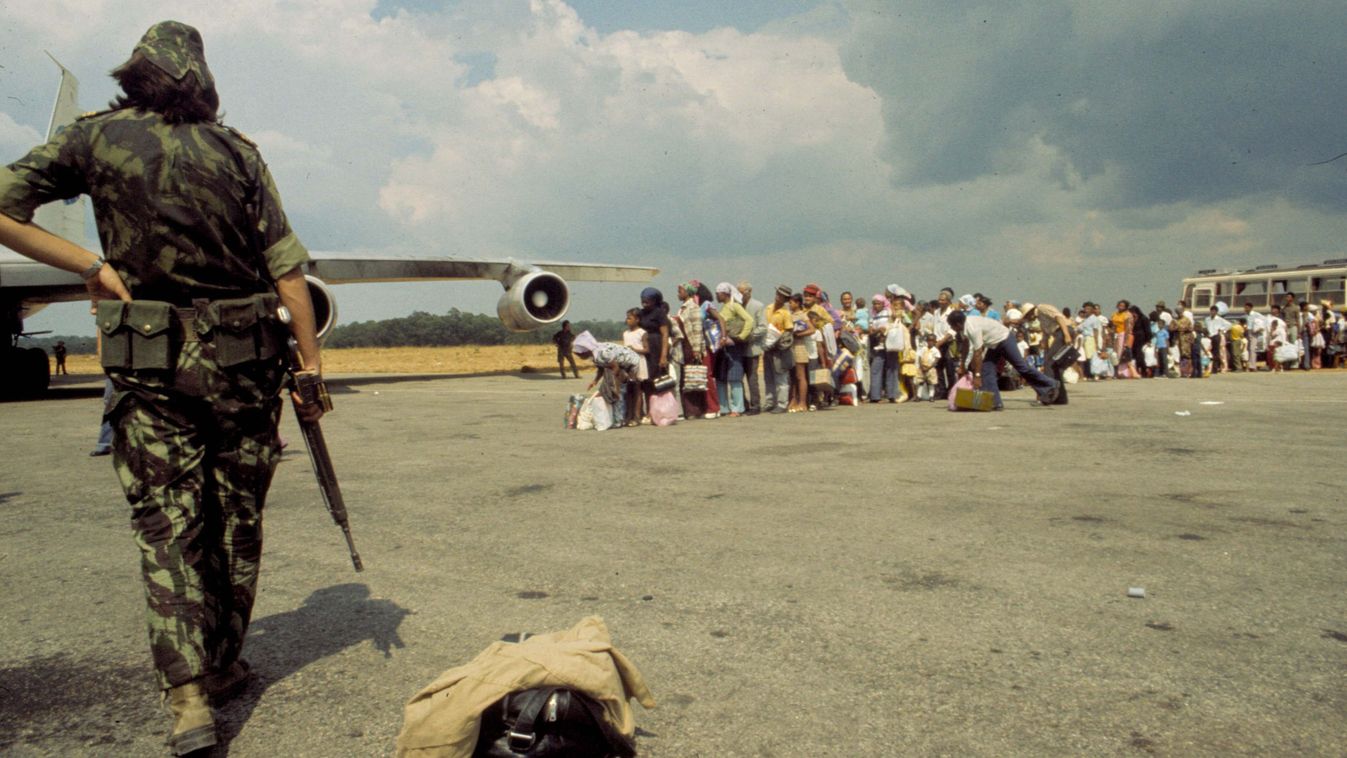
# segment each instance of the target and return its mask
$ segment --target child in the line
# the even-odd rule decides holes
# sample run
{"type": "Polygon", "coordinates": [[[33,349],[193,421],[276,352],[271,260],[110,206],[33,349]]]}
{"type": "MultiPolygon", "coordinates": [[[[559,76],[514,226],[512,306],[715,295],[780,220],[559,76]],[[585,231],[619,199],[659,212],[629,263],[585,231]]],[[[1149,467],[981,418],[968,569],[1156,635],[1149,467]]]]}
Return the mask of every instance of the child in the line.
{"type": "Polygon", "coordinates": [[[1170,337],[1168,328],[1161,318],[1157,318],[1152,321],[1152,345],[1154,349],[1157,365],[1151,376],[1168,377],[1170,364],[1170,337]]]}
{"type": "Polygon", "coordinates": [[[934,333],[926,333],[925,338],[925,343],[918,351],[918,372],[915,378],[917,400],[933,401],[938,380],[936,367],[940,359],[940,352],[936,344],[937,339],[934,333]]]}
{"type": "Polygon", "coordinates": [[[645,357],[649,352],[648,333],[639,326],[640,310],[634,308],[627,311],[625,323],[627,328],[623,334],[623,344],[643,358],[633,375],[629,376],[624,391],[626,411],[624,422],[627,426],[637,426],[648,416],[644,404],[645,399],[641,389],[641,383],[649,378],[648,367],[645,357]]]}
{"type": "Polygon", "coordinates": [[[1245,326],[1236,320],[1229,329],[1231,364],[1231,370],[1237,372],[1246,371],[1247,363],[1248,347],[1245,335],[1245,326]]]}
{"type": "Polygon", "coordinates": [[[1098,381],[1106,379],[1110,379],[1114,377],[1114,371],[1115,359],[1114,350],[1110,347],[1101,346],[1094,358],[1090,360],[1092,376],[1090,381],[1098,381]]]}

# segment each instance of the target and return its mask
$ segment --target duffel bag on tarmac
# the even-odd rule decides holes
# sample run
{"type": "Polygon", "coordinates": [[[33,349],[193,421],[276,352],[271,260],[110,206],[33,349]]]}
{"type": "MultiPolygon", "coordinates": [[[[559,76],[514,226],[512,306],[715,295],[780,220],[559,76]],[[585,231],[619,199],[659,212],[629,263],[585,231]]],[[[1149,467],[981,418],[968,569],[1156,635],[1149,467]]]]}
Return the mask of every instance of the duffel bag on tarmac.
{"type": "Polygon", "coordinates": [[[606,758],[613,756],[624,758],[635,755],[634,744],[610,726],[602,715],[600,707],[592,698],[576,690],[559,687],[540,687],[511,693],[483,712],[480,736],[473,758],[577,758],[581,757],[606,758]]]}

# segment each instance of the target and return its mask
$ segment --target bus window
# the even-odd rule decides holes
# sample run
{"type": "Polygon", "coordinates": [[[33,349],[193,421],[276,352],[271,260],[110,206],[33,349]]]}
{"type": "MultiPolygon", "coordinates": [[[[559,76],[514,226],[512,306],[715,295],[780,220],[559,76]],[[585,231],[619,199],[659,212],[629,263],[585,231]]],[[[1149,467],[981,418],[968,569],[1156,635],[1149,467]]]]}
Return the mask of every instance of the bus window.
{"type": "Polygon", "coordinates": [[[1204,286],[1195,289],[1192,305],[1193,309],[1205,309],[1210,308],[1213,303],[1213,291],[1211,286],[1204,286]]]}
{"type": "Polygon", "coordinates": [[[1181,300],[1191,303],[1193,295],[1193,285],[1185,285],[1182,292],[1181,300]]]}
{"type": "Polygon", "coordinates": [[[1298,303],[1306,299],[1306,289],[1307,281],[1302,279],[1300,280],[1273,280],[1272,287],[1273,302],[1280,305],[1284,301],[1286,294],[1291,294],[1298,303]]]}
{"type": "Polygon", "coordinates": [[[1264,308],[1268,306],[1266,281],[1235,282],[1235,294],[1231,305],[1235,308],[1241,308],[1246,304],[1250,304],[1257,308],[1264,308]]]}
{"type": "Polygon", "coordinates": [[[1312,295],[1311,302],[1318,303],[1324,300],[1328,300],[1335,306],[1341,306],[1345,304],[1345,286],[1347,278],[1340,277],[1329,277],[1313,280],[1314,290],[1312,295]]]}

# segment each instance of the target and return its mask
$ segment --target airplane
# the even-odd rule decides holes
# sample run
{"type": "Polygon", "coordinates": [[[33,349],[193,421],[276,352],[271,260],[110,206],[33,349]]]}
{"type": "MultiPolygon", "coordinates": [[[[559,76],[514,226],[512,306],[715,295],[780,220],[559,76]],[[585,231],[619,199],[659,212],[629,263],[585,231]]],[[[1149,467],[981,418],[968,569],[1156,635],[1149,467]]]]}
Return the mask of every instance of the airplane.
{"type": "MultiPolygon", "coordinates": [[[[305,270],[321,340],[337,322],[336,299],[327,285],[351,283],[387,283],[438,280],[496,280],[506,289],[497,304],[497,317],[513,332],[531,331],[559,322],[570,308],[570,291],[566,281],[592,281],[618,283],[643,283],[652,280],[660,269],[633,265],[550,262],[522,262],[511,259],[485,260],[451,257],[397,258],[313,251],[305,270]]],[[[51,303],[86,300],[88,295],[80,276],[32,261],[0,245],[0,316],[7,338],[0,343],[0,398],[40,396],[50,385],[50,368],[46,353],[38,347],[21,348],[20,338],[34,334],[23,331],[23,321],[51,303]]],[[[84,231],[88,197],[83,196],[38,208],[33,221],[51,232],[89,248],[84,231]]],[[[53,57],[62,74],[48,133],[50,139],[78,116],[78,79],[53,57]]]]}

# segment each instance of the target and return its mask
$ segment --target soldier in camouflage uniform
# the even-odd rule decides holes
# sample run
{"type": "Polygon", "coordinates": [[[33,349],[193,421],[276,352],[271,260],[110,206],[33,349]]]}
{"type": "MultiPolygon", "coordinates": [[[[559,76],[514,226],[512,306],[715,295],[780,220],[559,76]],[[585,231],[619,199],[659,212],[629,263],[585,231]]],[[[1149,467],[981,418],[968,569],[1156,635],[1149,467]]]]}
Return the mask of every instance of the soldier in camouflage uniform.
{"type": "MultiPolygon", "coordinates": [[[[239,657],[253,606],[262,546],[261,513],[280,450],[277,432],[286,336],[294,336],[305,370],[318,371],[320,363],[312,307],[301,271],[309,254],[290,229],[274,184],[254,144],[216,119],[218,102],[198,31],[179,22],[153,25],[136,46],[130,60],[112,73],[126,93],[103,112],[80,118],[47,143],[0,171],[0,242],[36,260],[82,273],[97,304],[105,369],[114,386],[105,411],[115,430],[113,463],[128,500],[143,570],[153,661],[175,721],[168,743],[178,755],[215,744],[214,718],[207,702],[246,685],[248,667],[239,657]],[[105,259],[30,224],[36,206],[85,193],[92,197],[105,259]],[[288,334],[275,315],[278,302],[292,313],[288,334]]],[[[323,413],[317,405],[302,405],[299,414],[313,420],[323,413]]]]}

